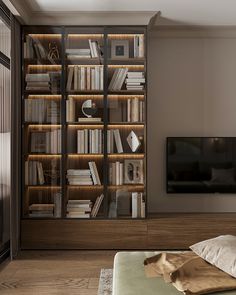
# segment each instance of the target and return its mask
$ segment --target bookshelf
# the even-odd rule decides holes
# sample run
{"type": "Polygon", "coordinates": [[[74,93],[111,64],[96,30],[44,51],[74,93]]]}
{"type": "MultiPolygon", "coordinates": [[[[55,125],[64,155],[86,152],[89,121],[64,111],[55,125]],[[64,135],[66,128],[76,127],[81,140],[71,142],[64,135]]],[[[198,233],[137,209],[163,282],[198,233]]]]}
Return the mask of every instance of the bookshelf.
{"type": "Polygon", "coordinates": [[[147,216],[146,170],[146,102],[147,98],[146,59],[146,27],[142,26],[53,27],[49,26],[24,26],[22,33],[22,214],[22,220],[49,219],[143,219],[147,216]]]}

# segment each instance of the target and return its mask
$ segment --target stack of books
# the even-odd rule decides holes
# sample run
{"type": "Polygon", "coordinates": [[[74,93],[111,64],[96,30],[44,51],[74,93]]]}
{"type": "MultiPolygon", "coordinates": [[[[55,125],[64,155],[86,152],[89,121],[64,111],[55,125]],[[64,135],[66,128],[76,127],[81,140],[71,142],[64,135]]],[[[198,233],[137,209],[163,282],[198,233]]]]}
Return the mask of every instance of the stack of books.
{"type": "Polygon", "coordinates": [[[70,218],[90,218],[92,203],[90,200],[68,200],[67,207],[67,217],[70,218]]]}
{"type": "Polygon", "coordinates": [[[125,81],[126,85],[126,89],[129,90],[142,90],[144,89],[144,85],[145,81],[144,72],[128,72],[127,75],[127,77],[125,81]]]}
{"type": "Polygon", "coordinates": [[[145,218],[145,201],[143,199],[143,193],[139,192],[132,192],[132,218],[145,218]]]}
{"type": "Polygon", "coordinates": [[[68,92],[72,90],[76,91],[83,90],[81,91],[90,90],[103,90],[103,66],[80,66],[74,65],[76,66],[70,66],[68,69],[68,76],[66,88],[68,92]]]}
{"type": "Polygon", "coordinates": [[[136,57],[140,58],[144,57],[144,35],[135,35],[134,38],[134,57],[136,57]]]}
{"type": "Polygon", "coordinates": [[[109,181],[111,185],[123,185],[124,181],[124,175],[123,166],[124,166],[122,162],[116,161],[117,162],[110,163],[109,172],[110,181],[109,181]]]}
{"type": "Polygon", "coordinates": [[[67,178],[70,185],[101,185],[101,183],[97,168],[96,163],[92,161],[90,162],[88,162],[89,168],[90,169],[68,169],[67,172],[67,178]]]}
{"type": "Polygon", "coordinates": [[[70,59],[76,59],[87,58],[91,58],[90,49],[66,49],[67,58],[70,59]]]}
{"type": "Polygon", "coordinates": [[[29,206],[29,217],[40,217],[44,218],[49,217],[54,217],[54,204],[33,204],[29,206]]]}
{"type": "Polygon", "coordinates": [[[41,185],[45,184],[45,181],[43,167],[41,162],[37,161],[25,161],[25,185],[41,185]]]}
{"type": "Polygon", "coordinates": [[[40,99],[26,99],[24,102],[24,106],[25,112],[24,110],[25,118],[25,122],[34,122],[41,123],[45,122],[50,123],[59,123],[60,119],[60,107],[58,102],[52,100],[40,99]]]}
{"type": "Polygon", "coordinates": [[[121,90],[122,87],[125,80],[126,76],[128,72],[128,68],[118,68],[117,70],[116,68],[111,79],[110,83],[108,87],[108,90],[112,91],[121,90]]]}
{"type": "Polygon", "coordinates": [[[131,99],[129,98],[127,101],[127,122],[143,122],[144,120],[144,102],[136,97],[135,97],[131,99]]]}
{"type": "Polygon", "coordinates": [[[67,177],[69,185],[93,185],[93,183],[90,169],[70,169],[68,170],[67,171],[67,177]]]}
{"type": "Polygon", "coordinates": [[[102,153],[102,131],[101,129],[97,129],[91,130],[93,129],[86,129],[82,130],[78,130],[77,133],[77,153],[87,154],[88,153],[94,154],[98,153],[102,153]]]}
{"type": "Polygon", "coordinates": [[[50,92],[51,88],[50,87],[50,77],[49,73],[37,73],[33,74],[26,74],[25,80],[26,82],[26,90],[29,91],[43,91],[50,92]]]}

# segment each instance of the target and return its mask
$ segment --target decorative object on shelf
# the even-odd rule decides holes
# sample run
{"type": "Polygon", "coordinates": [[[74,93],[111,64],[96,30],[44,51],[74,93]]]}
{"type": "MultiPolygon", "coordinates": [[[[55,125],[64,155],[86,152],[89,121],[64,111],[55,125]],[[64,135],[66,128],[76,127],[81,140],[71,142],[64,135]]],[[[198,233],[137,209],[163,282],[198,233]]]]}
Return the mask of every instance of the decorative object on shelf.
{"type": "Polygon", "coordinates": [[[129,41],[127,40],[111,40],[111,57],[112,59],[116,59],[129,58],[129,41]]]}
{"type": "Polygon", "coordinates": [[[48,58],[51,61],[55,62],[55,60],[60,58],[59,51],[56,43],[54,42],[50,42],[48,46],[49,47],[48,58]]]}
{"type": "Polygon", "coordinates": [[[132,152],[136,152],[141,145],[141,143],[138,137],[135,133],[134,131],[131,131],[128,136],[127,139],[127,141],[132,151],[132,152]]]}
{"type": "Polygon", "coordinates": [[[95,102],[90,99],[85,101],[84,102],[82,105],[82,113],[87,117],[85,118],[78,118],[78,121],[81,122],[86,121],[86,122],[90,121],[95,122],[101,122],[101,118],[93,118],[93,117],[97,112],[97,106],[95,102]]]}
{"type": "Polygon", "coordinates": [[[143,177],[144,179],[143,170],[143,160],[135,160],[127,159],[129,160],[124,160],[124,180],[125,184],[143,184],[143,177]]]}

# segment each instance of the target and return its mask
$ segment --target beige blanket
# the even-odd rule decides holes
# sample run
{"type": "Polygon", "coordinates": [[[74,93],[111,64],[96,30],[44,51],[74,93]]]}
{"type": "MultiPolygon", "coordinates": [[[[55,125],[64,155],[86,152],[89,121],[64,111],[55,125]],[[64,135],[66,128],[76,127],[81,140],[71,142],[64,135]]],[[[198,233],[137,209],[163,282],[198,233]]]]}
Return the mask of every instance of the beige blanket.
{"type": "Polygon", "coordinates": [[[178,290],[186,294],[206,294],[221,291],[236,289],[236,279],[208,263],[193,252],[186,252],[184,253],[164,253],[148,258],[144,262],[145,270],[147,277],[163,277],[166,283],[171,283],[178,290]]]}

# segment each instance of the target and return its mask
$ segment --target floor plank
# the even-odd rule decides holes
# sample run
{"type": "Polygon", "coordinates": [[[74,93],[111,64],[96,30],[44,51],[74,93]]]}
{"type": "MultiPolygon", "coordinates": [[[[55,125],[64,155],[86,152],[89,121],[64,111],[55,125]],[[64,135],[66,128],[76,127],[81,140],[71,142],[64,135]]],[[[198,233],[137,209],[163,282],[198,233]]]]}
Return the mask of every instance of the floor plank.
{"type": "Polygon", "coordinates": [[[101,268],[112,268],[115,251],[22,251],[14,261],[4,263],[0,268],[0,295],[55,295],[97,295],[97,292],[100,272],[101,268]]]}

